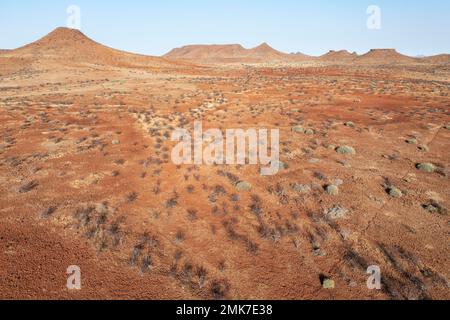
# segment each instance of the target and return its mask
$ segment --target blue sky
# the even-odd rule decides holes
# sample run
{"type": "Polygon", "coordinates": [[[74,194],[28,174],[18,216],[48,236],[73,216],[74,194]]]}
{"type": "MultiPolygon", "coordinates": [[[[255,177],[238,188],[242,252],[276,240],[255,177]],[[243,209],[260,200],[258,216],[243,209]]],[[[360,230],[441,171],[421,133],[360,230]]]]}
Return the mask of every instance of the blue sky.
{"type": "Polygon", "coordinates": [[[12,1],[0,0],[0,48],[7,49],[15,48],[36,40],[59,26],[65,26],[68,15],[65,11],[70,4],[78,5],[81,10],[81,31],[95,40],[111,47],[144,54],[161,55],[173,48],[188,44],[239,43],[246,47],[253,47],[265,42],[282,51],[288,52],[299,51],[314,55],[324,54],[331,49],[346,49],[363,53],[372,48],[394,48],[403,53],[411,55],[450,53],[450,0],[317,0],[313,1],[293,0],[129,0],[125,1],[109,0],[74,0],[70,1],[44,0],[18,0],[12,1]],[[381,30],[369,30],[366,25],[369,16],[366,12],[368,6],[374,4],[381,8],[381,30]]]}

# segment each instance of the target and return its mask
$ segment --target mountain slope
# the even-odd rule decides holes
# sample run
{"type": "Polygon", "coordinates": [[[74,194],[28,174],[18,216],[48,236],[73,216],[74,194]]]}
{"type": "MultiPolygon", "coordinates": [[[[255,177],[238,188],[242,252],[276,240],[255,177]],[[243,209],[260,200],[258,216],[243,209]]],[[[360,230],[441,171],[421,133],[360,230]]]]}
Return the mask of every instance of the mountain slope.
{"type": "Polygon", "coordinates": [[[337,51],[332,50],[330,51],[324,55],[320,56],[319,59],[320,61],[335,62],[337,63],[342,62],[350,62],[355,60],[358,56],[355,52],[351,53],[346,50],[343,50],[337,51]]]}
{"type": "Polygon", "coordinates": [[[381,64],[379,65],[388,64],[401,64],[416,63],[421,61],[415,58],[410,57],[399,53],[394,49],[372,49],[367,53],[358,57],[355,61],[362,64],[381,64]]]}
{"type": "Polygon", "coordinates": [[[17,49],[8,51],[2,54],[3,57],[10,58],[17,58],[40,62],[45,61],[53,61],[63,65],[72,64],[91,64],[106,65],[120,67],[164,67],[171,68],[178,67],[179,64],[163,58],[134,54],[110,48],[102,45],[90,39],[81,32],[77,30],[65,28],[57,28],[46,36],[32,43],[17,49]]]}
{"type": "Polygon", "coordinates": [[[238,44],[224,45],[192,45],[176,48],[164,55],[165,58],[173,60],[180,60],[193,61],[201,63],[256,63],[278,61],[293,61],[302,58],[294,55],[290,55],[276,50],[271,47],[266,43],[264,43],[254,48],[247,49],[238,44]]]}
{"type": "Polygon", "coordinates": [[[441,54],[439,55],[431,56],[422,58],[420,59],[428,63],[437,64],[450,64],[450,54],[441,54]]]}

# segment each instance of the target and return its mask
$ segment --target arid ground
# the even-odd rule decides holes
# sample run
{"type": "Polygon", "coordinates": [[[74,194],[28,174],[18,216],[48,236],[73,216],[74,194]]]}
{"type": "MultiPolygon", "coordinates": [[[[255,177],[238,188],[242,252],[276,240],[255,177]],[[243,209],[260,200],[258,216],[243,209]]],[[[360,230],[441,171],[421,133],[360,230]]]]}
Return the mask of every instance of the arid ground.
{"type": "Polygon", "coordinates": [[[226,58],[217,53],[231,48],[214,48],[214,52],[185,50],[162,58],[135,55],[103,47],[74,30],[58,29],[45,38],[22,48],[0,53],[0,299],[450,299],[450,65],[448,55],[416,60],[389,50],[375,50],[362,57],[345,52],[332,52],[320,58],[279,54],[265,44],[252,50],[234,46],[226,58]],[[204,128],[280,129],[280,172],[273,176],[260,176],[260,165],[173,165],[171,134],[175,128],[193,129],[194,120],[202,120],[204,128]],[[67,290],[67,268],[71,264],[82,268],[82,290],[67,290]],[[367,288],[368,266],[381,267],[381,291],[367,288]]]}

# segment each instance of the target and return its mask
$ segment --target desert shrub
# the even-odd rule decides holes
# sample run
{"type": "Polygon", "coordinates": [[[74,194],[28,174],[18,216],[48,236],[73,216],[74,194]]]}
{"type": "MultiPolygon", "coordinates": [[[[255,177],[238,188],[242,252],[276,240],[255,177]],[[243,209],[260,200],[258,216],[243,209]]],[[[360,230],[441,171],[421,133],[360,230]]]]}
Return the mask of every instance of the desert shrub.
{"type": "Polygon", "coordinates": [[[133,249],[129,262],[131,266],[136,266],[138,261],[139,257],[140,256],[143,249],[143,246],[139,244],[140,245],[136,245],[133,249]]]}
{"type": "Polygon", "coordinates": [[[246,247],[247,251],[252,254],[255,255],[257,254],[259,246],[249,238],[247,238],[244,240],[246,247]]]}
{"type": "Polygon", "coordinates": [[[198,285],[201,290],[204,286],[207,274],[207,270],[202,266],[197,266],[195,270],[195,275],[197,276],[198,280],[198,285]]]}
{"type": "Polygon", "coordinates": [[[429,203],[423,205],[422,207],[427,211],[430,213],[436,213],[440,215],[448,215],[448,210],[437,202],[433,200],[430,200],[429,203]]]}
{"type": "Polygon", "coordinates": [[[289,203],[289,197],[286,191],[283,186],[279,183],[277,183],[275,187],[271,186],[268,189],[269,193],[273,194],[277,196],[281,204],[285,205],[289,203]]]}
{"type": "Polygon", "coordinates": [[[344,258],[344,260],[347,264],[353,268],[356,268],[362,271],[366,271],[367,270],[368,262],[358,254],[354,251],[350,249],[345,253],[344,258]]]}
{"type": "Polygon", "coordinates": [[[152,270],[153,266],[153,261],[150,255],[147,255],[143,257],[141,264],[141,271],[144,273],[152,270]]]}
{"type": "Polygon", "coordinates": [[[250,205],[250,209],[252,213],[259,217],[261,216],[263,212],[262,208],[261,199],[256,195],[252,195],[251,200],[252,198],[252,202],[250,205]]]}
{"type": "Polygon", "coordinates": [[[193,265],[189,262],[185,262],[187,263],[184,263],[180,276],[182,281],[188,283],[192,281],[193,273],[193,269],[194,271],[193,265]]]}
{"type": "Polygon", "coordinates": [[[219,196],[222,196],[227,194],[227,193],[224,187],[220,185],[216,185],[214,188],[214,193],[219,196]]]}
{"type": "Polygon", "coordinates": [[[178,204],[178,200],[177,202],[178,197],[176,196],[175,196],[171,198],[166,201],[165,206],[168,210],[169,209],[176,207],[178,204]]]}
{"type": "Polygon", "coordinates": [[[193,221],[197,220],[197,211],[194,209],[189,209],[187,210],[188,216],[188,220],[193,221]]]}
{"type": "Polygon", "coordinates": [[[185,235],[183,231],[182,230],[178,230],[175,237],[178,244],[179,243],[180,243],[184,241],[185,237],[185,235]]]}
{"type": "Polygon", "coordinates": [[[49,218],[57,209],[57,207],[55,206],[50,206],[49,208],[44,211],[41,215],[42,218],[45,219],[49,218]]]}
{"type": "Polygon", "coordinates": [[[183,256],[183,251],[179,249],[177,249],[174,255],[174,258],[175,262],[179,262],[183,256]]]}
{"type": "Polygon", "coordinates": [[[93,206],[89,206],[87,207],[78,208],[74,214],[75,218],[79,221],[79,227],[84,227],[88,225],[90,223],[92,215],[95,209],[93,206]]]}
{"type": "Polygon", "coordinates": [[[226,264],[225,260],[220,260],[222,261],[219,261],[218,267],[219,271],[224,272],[226,268],[226,264]]]}
{"type": "Polygon", "coordinates": [[[132,203],[133,202],[137,199],[138,195],[136,192],[132,192],[128,194],[126,198],[128,203],[132,203]]]}
{"type": "Polygon", "coordinates": [[[124,159],[118,159],[113,162],[117,165],[122,165],[126,162],[125,161],[124,159]]]}
{"type": "Polygon", "coordinates": [[[32,181],[27,183],[23,185],[19,188],[19,193],[27,193],[31,191],[36,188],[39,184],[38,181],[34,180],[32,181]]]}
{"type": "Polygon", "coordinates": [[[155,195],[156,195],[160,194],[161,190],[161,182],[162,181],[158,180],[155,186],[154,186],[152,190],[155,195]]]}
{"type": "Polygon", "coordinates": [[[221,300],[225,299],[228,295],[229,294],[230,286],[228,281],[224,279],[225,280],[213,280],[210,285],[210,293],[213,299],[217,300],[221,300]]]}
{"type": "Polygon", "coordinates": [[[327,180],[327,176],[321,172],[319,171],[315,171],[313,174],[313,175],[316,179],[324,181],[327,180]]]}

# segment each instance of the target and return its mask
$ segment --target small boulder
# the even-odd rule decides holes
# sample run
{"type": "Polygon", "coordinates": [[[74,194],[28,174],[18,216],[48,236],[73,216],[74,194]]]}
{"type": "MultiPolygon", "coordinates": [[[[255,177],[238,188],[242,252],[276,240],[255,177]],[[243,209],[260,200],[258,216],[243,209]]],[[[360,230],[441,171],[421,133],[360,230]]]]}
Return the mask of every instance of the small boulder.
{"type": "Polygon", "coordinates": [[[348,214],[348,210],[338,205],[336,205],[329,209],[324,212],[327,217],[333,220],[338,219],[344,218],[348,214]]]}
{"type": "Polygon", "coordinates": [[[336,196],[339,194],[339,190],[338,186],[334,185],[329,185],[326,187],[326,191],[329,195],[336,196]]]}
{"type": "Polygon", "coordinates": [[[403,192],[401,190],[394,186],[393,186],[388,189],[388,191],[390,196],[394,198],[401,198],[403,196],[403,192]]]}
{"type": "Polygon", "coordinates": [[[334,289],[335,287],[335,281],[327,278],[322,281],[322,287],[325,289],[334,289]]]}
{"type": "Polygon", "coordinates": [[[304,133],[305,129],[301,126],[296,126],[292,128],[292,131],[296,133],[304,133]]]}
{"type": "Polygon", "coordinates": [[[428,163],[420,163],[416,165],[416,168],[421,171],[427,173],[434,173],[436,169],[436,166],[434,164],[428,163]]]}
{"type": "Polygon", "coordinates": [[[297,183],[293,185],[293,189],[294,191],[302,194],[306,194],[312,191],[311,187],[308,185],[306,185],[298,184],[297,183]]]}
{"type": "Polygon", "coordinates": [[[241,192],[250,191],[252,189],[252,185],[250,183],[243,181],[241,181],[236,184],[236,189],[241,192]]]}
{"type": "Polygon", "coordinates": [[[355,155],[356,153],[355,149],[353,147],[347,146],[341,146],[336,149],[336,152],[339,154],[346,154],[355,155]]]}
{"type": "Polygon", "coordinates": [[[349,122],[346,122],[345,121],[344,126],[352,128],[356,127],[355,126],[355,124],[351,121],[347,121],[349,122]]]}

